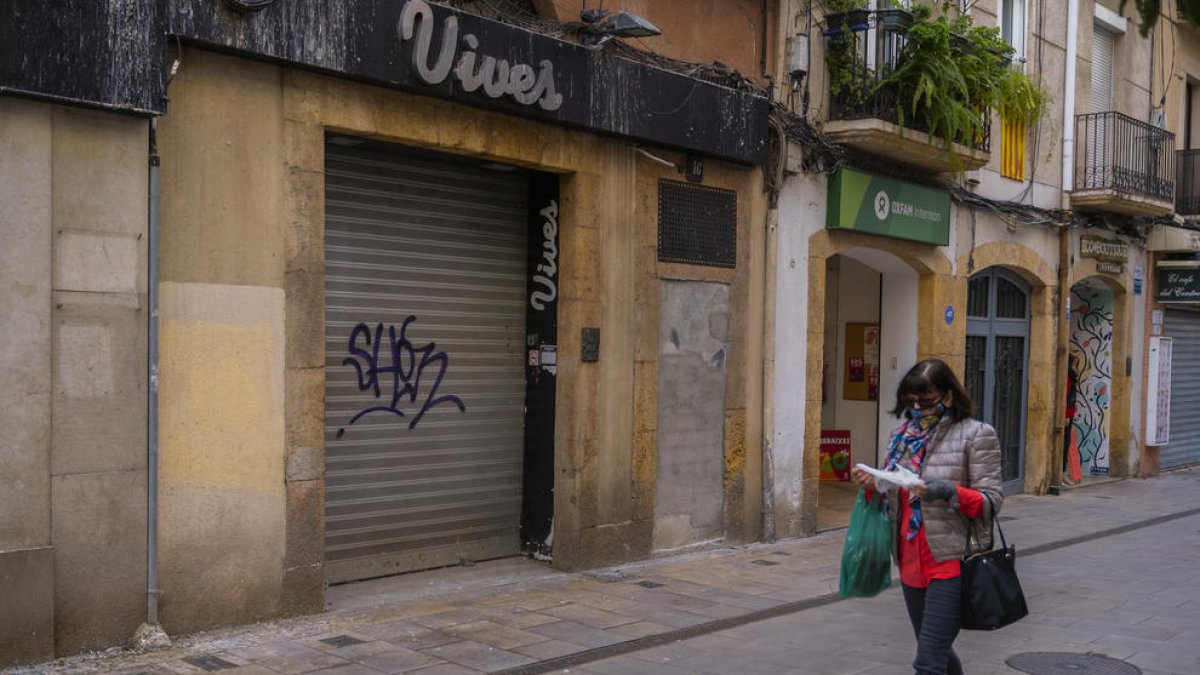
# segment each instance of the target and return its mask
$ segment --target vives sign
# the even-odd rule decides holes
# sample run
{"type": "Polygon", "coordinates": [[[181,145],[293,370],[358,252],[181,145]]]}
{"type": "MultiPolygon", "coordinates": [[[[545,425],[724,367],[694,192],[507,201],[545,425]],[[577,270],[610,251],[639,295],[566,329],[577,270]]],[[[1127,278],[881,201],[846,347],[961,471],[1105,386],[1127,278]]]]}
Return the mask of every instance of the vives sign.
{"type": "MultiPolygon", "coordinates": [[[[619,57],[614,54],[472,14],[429,0],[356,0],[276,2],[255,13],[238,12],[215,0],[177,0],[163,4],[168,33],[194,44],[350,79],[559,125],[627,138],[743,164],[766,164],[770,104],[767,98],[619,57]]],[[[464,115],[446,115],[436,123],[450,125],[474,123],[464,115]]],[[[165,59],[165,45],[146,52],[145,58],[165,59]]],[[[157,63],[148,69],[156,84],[165,66],[157,63]]],[[[20,52],[23,43],[17,42],[10,51],[20,52]]],[[[104,37],[91,41],[102,46],[104,37]]]]}
{"type": "Polygon", "coordinates": [[[943,246],[949,245],[950,219],[950,199],[948,193],[846,168],[837,170],[828,188],[827,229],[844,229],[943,246]]]}
{"type": "Polygon", "coordinates": [[[409,45],[412,65],[421,81],[429,85],[440,85],[452,76],[459,87],[466,93],[480,92],[493,99],[507,96],[521,105],[536,105],[545,111],[554,111],[562,106],[563,96],[555,90],[554,63],[546,58],[537,64],[513,63],[482,51],[479,38],[475,34],[464,32],[460,37],[458,16],[445,14],[440,20],[435,18],[432,8],[423,0],[408,0],[402,9],[398,27],[399,39],[409,45]],[[440,49],[433,54],[433,37],[435,30],[441,35],[440,49]]]}

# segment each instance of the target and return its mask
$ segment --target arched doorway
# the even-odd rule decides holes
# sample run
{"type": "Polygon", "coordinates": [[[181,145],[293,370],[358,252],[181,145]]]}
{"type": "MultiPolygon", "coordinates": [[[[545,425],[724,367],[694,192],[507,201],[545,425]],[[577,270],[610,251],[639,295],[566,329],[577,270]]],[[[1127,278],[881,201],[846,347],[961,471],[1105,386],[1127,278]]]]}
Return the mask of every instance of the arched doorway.
{"type": "Polygon", "coordinates": [[[825,259],[824,347],[821,387],[821,479],[818,496],[817,530],[845,527],[858,489],[847,480],[849,467],[861,462],[875,467],[881,463],[891,431],[898,422],[889,414],[898,382],[916,359],[918,351],[919,273],[893,253],[866,247],[852,247],[825,259]]]}
{"type": "Polygon", "coordinates": [[[1069,369],[1074,384],[1074,404],[1075,412],[1070,429],[1075,436],[1075,444],[1078,448],[1078,462],[1082,476],[1108,476],[1110,467],[1110,442],[1111,434],[1110,407],[1113,396],[1113,372],[1114,292],[1105,282],[1095,277],[1089,277],[1073,285],[1071,289],[1070,306],[1069,369]]]}
{"type": "Polygon", "coordinates": [[[1028,284],[1017,275],[1001,267],[991,267],[971,276],[968,286],[967,335],[964,376],[964,384],[976,403],[976,417],[994,426],[1000,438],[1002,475],[1006,494],[1024,490],[1026,421],[1029,353],[1031,289],[1028,284]]]}

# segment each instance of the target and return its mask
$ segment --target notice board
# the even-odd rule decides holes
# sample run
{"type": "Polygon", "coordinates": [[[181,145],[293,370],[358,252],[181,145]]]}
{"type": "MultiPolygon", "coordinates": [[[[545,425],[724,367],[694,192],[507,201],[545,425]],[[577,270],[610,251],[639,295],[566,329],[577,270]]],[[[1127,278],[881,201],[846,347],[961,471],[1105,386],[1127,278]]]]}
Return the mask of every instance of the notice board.
{"type": "Polygon", "coordinates": [[[875,323],[847,323],[845,327],[845,362],[843,388],[843,396],[844,400],[874,401],[878,400],[879,367],[880,357],[880,325],[875,323]]]}

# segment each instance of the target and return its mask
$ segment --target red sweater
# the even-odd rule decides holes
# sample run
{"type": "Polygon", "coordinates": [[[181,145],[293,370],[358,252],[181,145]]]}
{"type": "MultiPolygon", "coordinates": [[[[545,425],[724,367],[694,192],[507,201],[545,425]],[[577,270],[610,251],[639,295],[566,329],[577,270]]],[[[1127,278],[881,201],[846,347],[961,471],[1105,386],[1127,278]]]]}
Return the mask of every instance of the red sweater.
{"type": "MultiPolygon", "coordinates": [[[[910,541],[908,538],[910,517],[912,513],[907,490],[901,489],[899,493],[900,511],[898,515],[899,557],[900,580],[905,585],[917,588],[926,588],[933,579],[952,579],[961,575],[960,562],[956,559],[939,562],[935,559],[926,540],[924,522],[919,527],[917,536],[910,541]]],[[[981,492],[968,488],[957,487],[958,500],[961,514],[969,518],[977,518],[982,516],[985,499],[981,492]]]]}

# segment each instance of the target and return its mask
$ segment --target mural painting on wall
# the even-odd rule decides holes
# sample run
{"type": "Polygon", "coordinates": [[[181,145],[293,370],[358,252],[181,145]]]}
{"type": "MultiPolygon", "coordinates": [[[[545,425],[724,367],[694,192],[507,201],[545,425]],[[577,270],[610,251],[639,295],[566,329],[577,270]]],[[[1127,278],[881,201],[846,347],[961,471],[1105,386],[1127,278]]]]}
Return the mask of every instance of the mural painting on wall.
{"type": "Polygon", "coordinates": [[[1072,287],[1070,300],[1071,316],[1070,351],[1077,369],[1076,413],[1071,424],[1077,440],[1083,473],[1093,475],[1107,475],[1109,471],[1109,409],[1111,397],[1112,374],[1113,293],[1102,284],[1089,279],[1072,287]]]}

